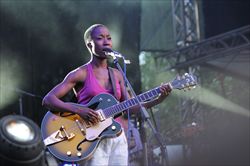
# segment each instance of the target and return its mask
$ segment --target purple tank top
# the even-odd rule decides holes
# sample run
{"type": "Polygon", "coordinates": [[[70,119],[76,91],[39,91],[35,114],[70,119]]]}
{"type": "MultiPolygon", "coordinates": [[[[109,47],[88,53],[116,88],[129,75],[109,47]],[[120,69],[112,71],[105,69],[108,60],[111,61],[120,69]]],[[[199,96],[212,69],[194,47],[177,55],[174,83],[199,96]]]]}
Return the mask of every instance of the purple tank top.
{"type": "MultiPolygon", "coordinates": [[[[77,99],[79,104],[86,104],[95,96],[101,93],[106,93],[114,95],[113,89],[110,89],[108,90],[104,88],[100,85],[93,72],[92,66],[89,62],[89,64],[87,64],[87,76],[85,81],[84,84],[83,88],[79,91],[78,91],[77,95],[77,99]]],[[[118,102],[121,98],[121,88],[118,80],[116,78],[116,89],[118,98],[118,102]]]]}

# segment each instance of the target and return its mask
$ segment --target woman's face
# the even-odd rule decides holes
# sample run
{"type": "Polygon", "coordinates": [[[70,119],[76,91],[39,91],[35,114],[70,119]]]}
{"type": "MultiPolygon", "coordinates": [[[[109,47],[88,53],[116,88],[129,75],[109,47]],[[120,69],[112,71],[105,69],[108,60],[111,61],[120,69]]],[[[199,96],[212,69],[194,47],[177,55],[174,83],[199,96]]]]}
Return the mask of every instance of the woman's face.
{"type": "Polygon", "coordinates": [[[94,29],[91,34],[92,40],[90,43],[91,43],[91,50],[94,55],[101,58],[106,58],[106,56],[103,51],[106,47],[107,48],[111,49],[112,47],[112,41],[111,36],[108,29],[107,28],[103,26],[99,26],[94,29]]]}

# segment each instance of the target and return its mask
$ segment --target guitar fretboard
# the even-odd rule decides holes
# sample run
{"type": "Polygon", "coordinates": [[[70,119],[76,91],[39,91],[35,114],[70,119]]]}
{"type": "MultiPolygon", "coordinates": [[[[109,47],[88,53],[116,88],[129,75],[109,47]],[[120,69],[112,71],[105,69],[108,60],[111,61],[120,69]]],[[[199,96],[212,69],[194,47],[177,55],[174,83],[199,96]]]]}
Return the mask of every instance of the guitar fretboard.
{"type": "MultiPolygon", "coordinates": [[[[103,112],[106,118],[112,117],[117,114],[138,104],[138,99],[140,103],[141,102],[142,102],[151,100],[155,98],[161,93],[160,91],[160,87],[157,87],[153,89],[143,93],[137,96],[137,99],[135,98],[130,99],[114,105],[105,109],[103,109],[103,112]]],[[[181,77],[177,78],[170,82],[169,83],[171,89],[179,89],[179,90],[183,89],[187,87],[191,87],[196,85],[197,83],[196,78],[194,75],[185,73],[186,74],[181,77]]]]}
{"type": "Polygon", "coordinates": [[[143,93],[137,96],[138,99],[138,100],[135,98],[132,98],[128,100],[122,102],[114,105],[103,110],[103,112],[106,118],[113,117],[113,116],[138,104],[138,101],[139,99],[139,102],[142,102],[154,99],[155,98],[161,93],[159,87],[158,87],[143,93]]]}

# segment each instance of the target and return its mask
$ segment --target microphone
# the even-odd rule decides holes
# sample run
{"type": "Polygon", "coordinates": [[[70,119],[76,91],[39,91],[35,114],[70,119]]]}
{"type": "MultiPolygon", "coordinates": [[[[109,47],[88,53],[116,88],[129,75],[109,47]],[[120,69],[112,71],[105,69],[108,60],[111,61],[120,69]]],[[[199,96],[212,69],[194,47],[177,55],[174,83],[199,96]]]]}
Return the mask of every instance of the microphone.
{"type": "Polygon", "coordinates": [[[103,51],[104,52],[106,56],[111,56],[113,58],[124,58],[121,53],[115,51],[109,48],[104,48],[103,51]]]}

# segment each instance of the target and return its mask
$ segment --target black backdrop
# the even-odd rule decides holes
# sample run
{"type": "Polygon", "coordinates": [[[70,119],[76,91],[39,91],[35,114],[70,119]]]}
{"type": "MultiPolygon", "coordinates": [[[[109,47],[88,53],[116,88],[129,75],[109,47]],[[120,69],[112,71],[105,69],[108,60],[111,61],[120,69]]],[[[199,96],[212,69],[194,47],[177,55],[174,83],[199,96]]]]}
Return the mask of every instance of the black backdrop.
{"type": "MultiPolygon", "coordinates": [[[[140,90],[139,49],[138,40],[139,42],[139,24],[140,2],[110,1],[51,1],[23,1],[13,0],[9,1],[1,0],[0,7],[0,36],[1,50],[0,58],[1,70],[0,81],[2,94],[0,98],[0,103],[6,100],[4,96],[14,92],[14,98],[5,107],[1,108],[0,115],[2,116],[10,114],[19,114],[19,105],[18,98],[20,93],[16,92],[14,88],[17,88],[43,97],[53,86],[60,82],[69,71],[89,61],[90,57],[83,40],[83,34],[87,27],[95,23],[101,23],[107,25],[110,29],[113,36],[113,43],[120,43],[114,48],[121,52],[132,61],[131,65],[127,67],[127,74],[137,92],[140,90]],[[6,81],[6,77],[11,77],[7,79],[15,82],[15,78],[21,80],[17,86],[13,87],[6,81]],[[2,74],[9,71],[10,75],[2,74]],[[6,87],[10,88],[7,91],[6,87]]],[[[41,99],[23,95],[23,114],[40,124],[41,119],[47,110],[41,107],[41,99]]]]}

